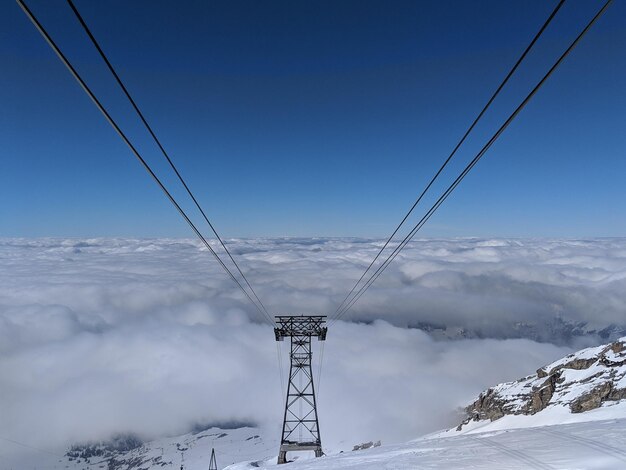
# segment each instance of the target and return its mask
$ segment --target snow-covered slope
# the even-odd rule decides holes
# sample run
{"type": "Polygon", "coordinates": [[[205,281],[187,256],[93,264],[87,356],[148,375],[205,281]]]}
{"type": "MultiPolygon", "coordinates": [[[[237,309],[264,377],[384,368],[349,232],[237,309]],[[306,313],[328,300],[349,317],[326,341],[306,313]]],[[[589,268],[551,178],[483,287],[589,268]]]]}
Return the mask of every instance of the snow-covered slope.
{"type": "MultiPolygon", "coordinates": [[[[450,437],[432,436],[404,444],[387,446],[323,457],[318,459],[297,462],[282,466],[280,470],[392,470],[410,470],[427,469],[450,470],[460,469],[487,470],[537,469],[542,470],[623,470],[626,466],[626,419],[603,421],[592,421],[581,423],[489,432],[469,432],[450,437]]],[[[229,466],[227,470],[250,470],[275,466],[275,460],[265,462],[247,462],[229,466]]]]}
{"type": "Polygon", "coordinates": [[[135,470],[178,469],[183,465],[185,470],[207,470],[212,449],[215,449],[219,468],[241,461],[267,460],[277,454],[279,430],[267,430],[254,427],[241,427],[234,429],[212,428],[201,429],[179,436],[162,438],[143,443],[135,436],[118,436],[106,442],[78,444],[66,451],[48,452],[32,452],[37,449],[24,449],[31,455],[16,455],[12,458],[6,455],[0,456],[0,470],[43,469],[88,470],[135,470]]]}
{"type": "Polygon", "coordinates": [[[132,449],[125,448],[118,450],[111,448],[114,443],[89,444],[74,446],[65,456],[68,461],[68,468],[87,469],[105,468],[109,470],[119,470],[169,468],[178,468],[182,465],[187,469],[207,469],[212,449],[214,448],[221,467],[243,460],[267,459],[275,454],[278,447],[277,439],[266,438],[277,433],[265,433],[254,427],[243,427],[235,429],[212,428],[198,431],[179,436],[159,439],[145,443],[138,442],[132,449]]]}

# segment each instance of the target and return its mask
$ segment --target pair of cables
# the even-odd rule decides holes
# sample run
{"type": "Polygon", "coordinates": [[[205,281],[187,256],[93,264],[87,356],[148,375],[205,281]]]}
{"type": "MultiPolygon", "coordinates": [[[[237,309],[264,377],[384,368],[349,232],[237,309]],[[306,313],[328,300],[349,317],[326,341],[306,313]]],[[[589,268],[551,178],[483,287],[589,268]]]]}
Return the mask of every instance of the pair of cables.
{"type": "MultiPolygon", "coordinates": [[[[110,114],[36,17],[23,0],[16,1],[46,41],[99,110],[128,147],[143,167],[157,184],[165,195],[202,243],[213,256],[229,277],[243,293],[245,297],[254,307],[264,323],[275,326],[275,321],[261,300],[237,262],[196,198],[153,129],[98,42],[72,0],[67,0],[69,6],[97,51],[155,143],[196,207],[211,230],[234,267],[240,278],[228,267],[203,234],[160,179],[110,114]]],[[[285,393],[282,353],[277,342],[277,357],[281,386],[281,390],[285,393]]]]}
{"type": "Polygon", "coordinates": [[[263,321],[274,327],[275,323],[272,317],[213,225],[159,139],[99,44],[76,7],[72,0],[67,0],[71,9],[94,46],[155,143],[216,238],[235,269],[229,268],[212,246],[207,239],[163,183],[94,93],[23,0],[16,1],[46,41],[106,119],[128,147],[143,167],[157,184],[165,195],[202,243],[213,256],[225,272],[253,305],[263,321]]]}
{"type": "Polygon", "coordinates": [[[330,319],[332,324],[345,315],[364,294],[385,270],[456,188],[539,90],[553,73],[610,5],[613,0],[607,0],[604,4],[547,72],[489,140],[417,223],[377,268],[366,278],[383,252],[423,198],[448,164],[503,88],[515,72],[563,5],[565,0],[561,0],[501,83],[441,166],[379,251],[338,307],[330,319]]]}

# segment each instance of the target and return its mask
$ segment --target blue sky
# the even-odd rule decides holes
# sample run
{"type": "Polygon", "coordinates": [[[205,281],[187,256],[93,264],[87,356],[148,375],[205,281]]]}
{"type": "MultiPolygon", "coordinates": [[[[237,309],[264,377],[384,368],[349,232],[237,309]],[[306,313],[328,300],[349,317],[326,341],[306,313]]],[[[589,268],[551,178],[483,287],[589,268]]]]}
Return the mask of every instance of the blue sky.
{"type": "MultiPolygon", "coordinates": [[[[387,236],[398,222],[557,3],[544,1],[316,2],[200,2],[126,1],[94,2],[77,0],[76,4],[215,225],[224,236],[387,236]]],[[[429,236],[619,236],[625,233],[626,102],[626,1],[613,5],[422,232],[429,236]]],[[[0,236],[193,236],[190,231],[13,1],[0,3],[0,143],[2,150],[0,180],[0,236]]],[[[184,195],[64,1],[32,1],[27,2],[164,180],[183,201],[184,195]]],[[[601,2],[569,0],[462,151],[433,193],[433,197],[447,185],[515,107],[600,6],[601,2]]]]}

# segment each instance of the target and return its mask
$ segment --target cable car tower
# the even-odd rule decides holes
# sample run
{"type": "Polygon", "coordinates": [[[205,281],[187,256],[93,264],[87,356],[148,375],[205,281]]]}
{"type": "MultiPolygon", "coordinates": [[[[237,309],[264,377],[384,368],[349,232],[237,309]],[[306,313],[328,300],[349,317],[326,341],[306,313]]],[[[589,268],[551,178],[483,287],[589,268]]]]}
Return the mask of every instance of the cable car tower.
{"type": "Polygon", "coordinates": [[[217,464],[216,462],[215,451],[213,447],[212,451],[209,465],[208,470],[218,470],[217,464]]]}
{"type": "Polygon", "coordinates": [[[276,341],[282,341],[289,336],[291,343],[289,381],[287,391],[281,442],[277,464],[287,463],[287,452],[296,451],[314,451],[317,458],[323,455],[321,442],[311,361],[312,356],[311,343],[311,338],[316,336],[320,342],[326,339],[327,329],[324,325],[326,321],[326,316],[276,316],[276,322],[275,335],[276,341]]]}

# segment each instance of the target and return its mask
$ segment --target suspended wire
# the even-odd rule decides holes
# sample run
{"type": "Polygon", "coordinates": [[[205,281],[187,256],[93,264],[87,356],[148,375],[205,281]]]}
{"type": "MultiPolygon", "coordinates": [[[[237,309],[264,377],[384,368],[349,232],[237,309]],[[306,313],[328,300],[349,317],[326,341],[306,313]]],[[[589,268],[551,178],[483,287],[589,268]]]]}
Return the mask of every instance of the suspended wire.
{"type": "Polygon", "coordinates": [[[499,137],[502,133],[532,98],[567,56],[571,52],[592,26],[600,17],[612,2],[612,0],[607,0],[606,2],[549,70],[505,122],[465,168],[461,173],[439,198],[422,218],[405,237],[402,241],[379,267],[375,272],[353,297],[350,301],[332,320],[336,321],[352,307],[369,288],[408,243],[454,190],[499,137]]]}
{"type": "Polygon", "coordinates": [[[217,239],[252,293],[254,297],[263,310],[269,317],[273,324],[271,316],[246,277],[233,257],[231,253],[202,208],[158,138],[133,98],[97,41],[81,15],[74,4],[72,0],[67,0],[70,7],[88,36],[129,101],[172,169],[217,239]]]}
{"type": "Polygon", "coordinates": [[[320,352],[320,357],[318,369],[316,390],[318,397],[320,393],[320,386],[322,373],[324,354],[325,341],[321,343],[320,352]]]}
{"type": "Polygon", "coordinates": [[[470,125],[447,158],[423,190],[411,207],[380,249],[369,265],[337,308],[333,314],[336,315],[341,311],[345,304],[389,244],[423,198],[454,156],[464,142],[503,88],[515,72],[565,2],[565,0],[560,0],[559,2],[522,54],[492,95],[486,104],[470,125]]]}
{"type": "Polygon", "coordinates": [[[282,351],[280,347],[280,342],[276,341],[277,355],[279,371],[281,387],[281,399],[284,400],[286,392],[285,387],[284,373],[283,368],[282,351]]]}
{"type": "MultiPolygon", "coordinates": [[[[123,82],[78,10],[72,0],[67,0],[70,7],[89,38],[139,117],[170,166],[174,172],[205,221],[217,239],[256,300],[271,323],[275,323],[269,312],[235,259],[194,195],[171,158],[158,138],[134,99],[123,82]]],[[[277,342],[277,358],[281,387],[281,394],[285,393],[284,377],[281,348],[277,342]]]]}
{"type": "MultiPolygon", "coordinates": [[[[526,57],[565,2],[565,0],[560,0],[549,16],[495,91],[452,150],[452,151],[438,170],[420,194],[411,207],[377,253],[361,276],[354,285],[342,301],[335,311],[334,315],[340,316],[340,313],[346,302],[357,288],[361,282],[374,265],[383,252],[423,198],[454,156],[504,87],[526,57]]],[[[319,392],[323,362],[324,344],[322,344],[320,354],[320,360],[318,374],[318,392],[319,392]]]]}
{"type": "Polygon", "coordinates": [[[38,452],[47,454],[63,458],[64,456],[45,449],[40,448],[27,444],[11,439],[3,437],[0,437],[0,440],[19,446],[29,449],[34,450],[38,452]]]}
{"type": "MultiPolygon", "coordinates": [[[[274,323],[273,319],[246,276],[234,258],[214,226],[210,221],[208,217],[162,144],[158,138],[134,99],[123,82],[78,10],[72,0],[66,0],[87,35],[103,60],[149,133],[188,194],[205,221],[212,231],[240,275],[267,317],[269,317],[270,322],[274,323]]],[[[277,341],[277,358],[281,387],[281,394],[285,393],[284,375],[281,349],[277,341]]]]}
{"type": "Polygon", "coordinates": [[[90,98],[106,119],[130,149],[141,164],[159,186],[169,200],[191,228],[197,236],[216,259],[222,267],[264,318],[268,320],[270,324],[274,324],[273,319],[263,311],[224,263],[205,238],[151,168],[94,94],[54,41],[24,2],[23,0],[16,0],[19,5],[47,42],[90,98]]]}

